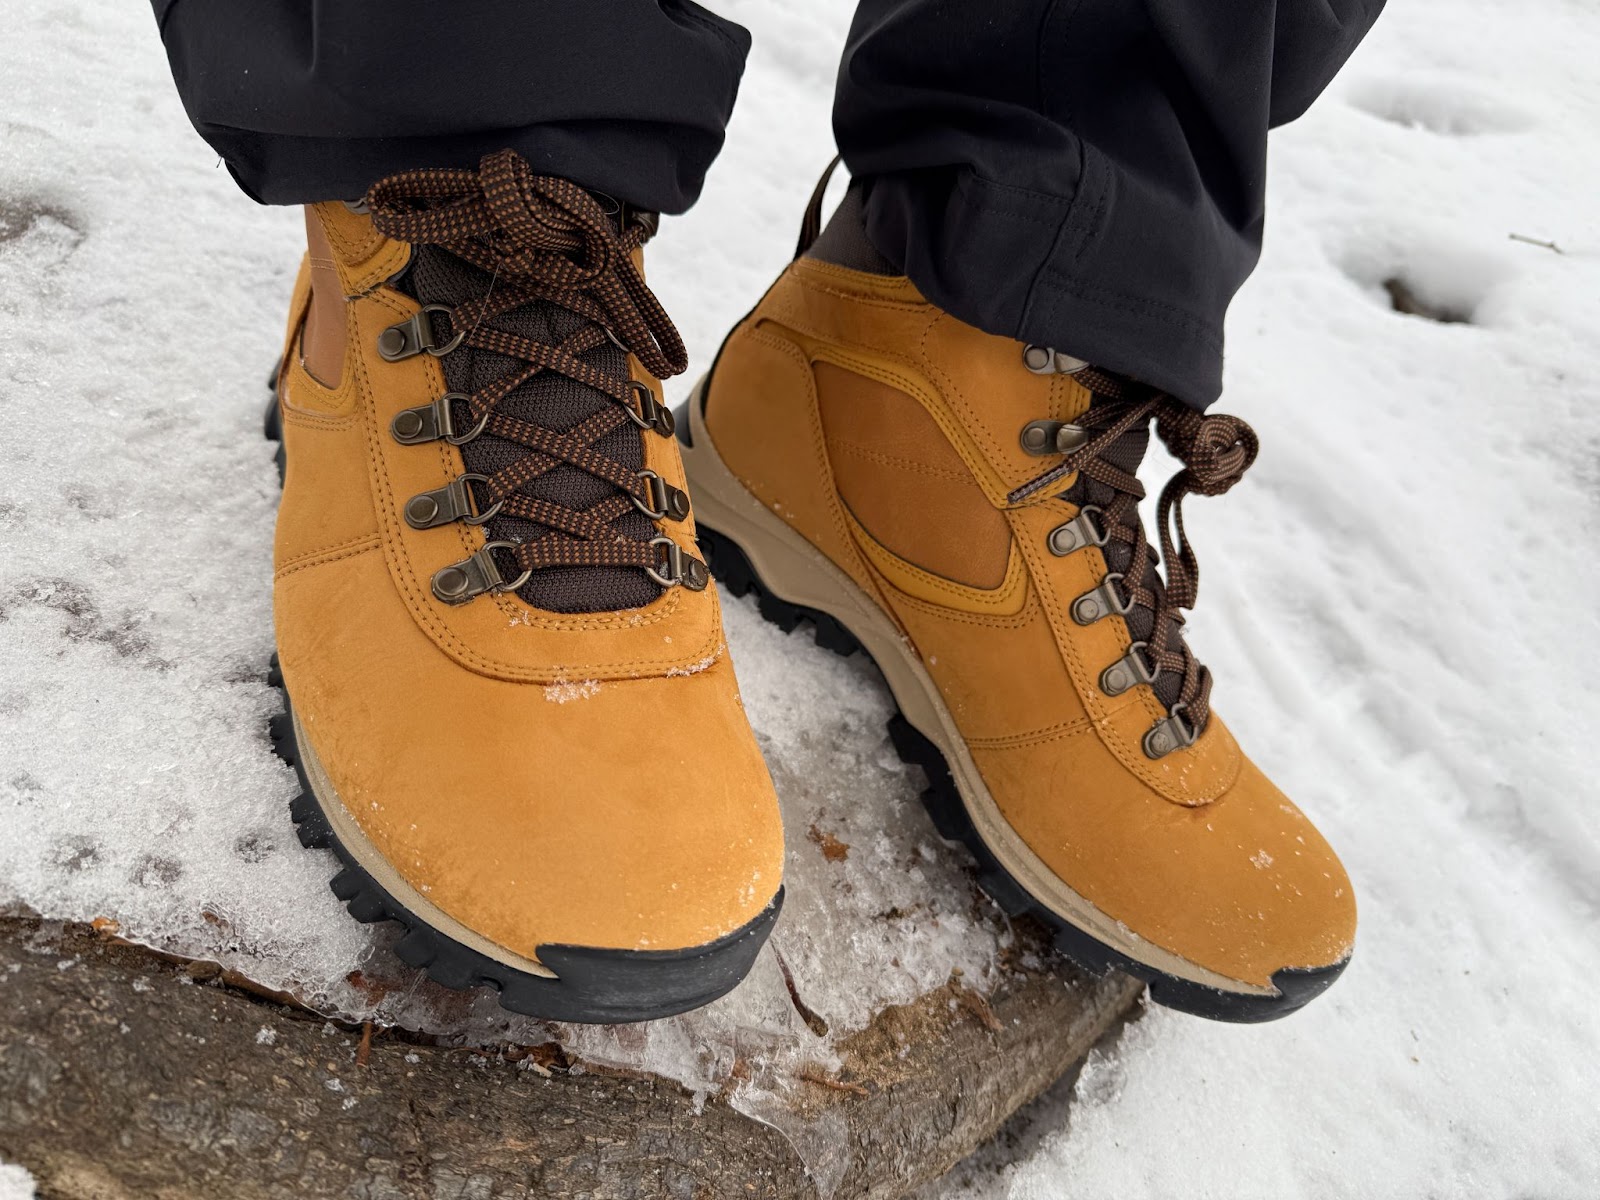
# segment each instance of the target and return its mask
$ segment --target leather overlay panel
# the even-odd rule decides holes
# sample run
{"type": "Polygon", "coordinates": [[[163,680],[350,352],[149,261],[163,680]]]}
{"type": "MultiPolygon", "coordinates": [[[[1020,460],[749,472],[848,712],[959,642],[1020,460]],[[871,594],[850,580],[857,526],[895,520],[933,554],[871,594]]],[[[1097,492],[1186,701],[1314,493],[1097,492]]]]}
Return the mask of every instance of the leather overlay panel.
{"type": "Polygon", "coordinates": [[[704,409],[706,426],[719,454],[750,491],[844,571],[868,593],[880,599],[877,581],[856,546],[834,487],[815,397],[815,379],[804,351],[780,332],[746,321],[731,334],[711,379],[704,409]]]}
{"type": "Polygon", "coordinates": [[[930,573],[973,588],[993,590],[1005,583],[1012,541],[1005,518],[989,502],[957,452],[919,402],[884,383],[857,374],[827,361],[813,364],[826,443],[839,492],[850,511],[874,540],[902,559],[930,573]]]}
{"type": "Polygon", "coordinates": [[[1009,616],[1021,611],[1028,597],[1027,573],[1023,557],[1013,546],[1004,580],[997,589],[980,589],[969,587],[924,570],[902,559],[878,543],[848,510],[845,515],[852,534],[866,559],[891,587],[901,594],[927,603],[968,613],[1009,616]]]}

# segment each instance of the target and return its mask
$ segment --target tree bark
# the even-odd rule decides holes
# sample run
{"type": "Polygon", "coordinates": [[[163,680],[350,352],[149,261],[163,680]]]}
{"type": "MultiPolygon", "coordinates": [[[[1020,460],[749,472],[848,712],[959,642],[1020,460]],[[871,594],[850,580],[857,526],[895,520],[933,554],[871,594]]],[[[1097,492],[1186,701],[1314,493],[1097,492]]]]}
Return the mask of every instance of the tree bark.
{"type": "Polygon", "coordinates": [[[183,965],[76,927],[0,918],[0,1156],[35,1173],[43,1200],[497,1200],[514,1197],[656,1200],[898,1197],[942,1173],[995,1131],[1010,1114],[1071,1068],[1136,1000],[1140,987],[1123,976],[1092,980],[1063,966],[1009,974],[995,994],[983,998],[953,983],[908,1006],[888,1009],[842,1045],[843,1071],[795,1080],[786,1117],[805,1126],[813,1174],[781,1132],[713,1096],[697,1113],[692,1097],[672,1082],[587,1069],[554,1047],[445,1048],[399,1032],[344,1028],[231,985],[212,963],[183,965]]]}

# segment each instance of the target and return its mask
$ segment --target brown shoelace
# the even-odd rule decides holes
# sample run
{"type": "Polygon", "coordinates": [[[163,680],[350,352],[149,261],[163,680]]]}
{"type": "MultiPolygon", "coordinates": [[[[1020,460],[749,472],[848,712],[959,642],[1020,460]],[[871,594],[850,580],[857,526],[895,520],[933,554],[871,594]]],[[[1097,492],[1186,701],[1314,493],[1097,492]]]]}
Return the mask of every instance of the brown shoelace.
{"type": "Polygon", "coordinates": [[[630,257],[652,232],[645,223],[615,221],[595,196],[568,180],[535,174],[522,157],[506,149],[483,159],[478,170],[424,169],[396,174],[375,184],[364,198],[376,229],[397,241],[437,246],[492,276],[488,295],[456,306],[448,318],[455,343],[510,357],[522,365],[455,402],[468,410],[465,441],[486,431],[529,451],[477,484],[479,514],[502,513],[537,523],[551,531],[527,542],[494,544],[523,574],[552,566],[638,567],[654,573],[661,565],[660,538],[646,541],[624,536],[612,523],[637,507],[653,518],[686,515],[683,494],[593,448],[626,421],[670,435],[670,425],[643,384],[585,362],[581,356],[609,340],[633,355],[657,379],[684,371],[688,355],[676,329],[630,257]],[[541,372],[556,372],[615,399],[616,403],[562,432],[498,411],[497,406],[518,387],[541,372]],[[616,491],[590,507],[579,510],[520,492],[525,484],[565,463],[612,485],[616,491]],[[493,325],[495,318],[540,300],[560,306],[585,319],[578,331],[555,344],[512,333],[493,325]]]}
{"type": "Polygon", "coordinates": [[[1015,504],[1077,473],[1113,489],[1115,499],[1100,508],[1106,540],[1125,543],[1132,552],[1121,582],[1130,605],[1148,609],[1154,618],[1145,653],[1154,672],[1176,672],[1182,678],[1173,712],[1181,705],[1188,724],[1197,735],[1208,723],[1212,676],[1182,640],[1183,610],[1195,606],[1200,566],[1184,531],[1182,501],[1188,495],[1220,496],[1236,484],[1256,458],[1260,443],[1248,423],[1227,414],[1202,414],[1177,400],[1090,367],[1074,377],[1097,398],[1078,423],[1088,437],[1044,473],[1010,493],[1008,500],[1015,504]],[[1121,437],[1146,423],[1154,416],[1157,435],[1183,467],[1163,488],[1158,501],[1159,559],[1150,545],[1136,509],[1146,491],[1136,476],[1105,457],[1121,437]],[[1159,561],[1166,562],[1165,581],[1154,570],[1159,561]]]}

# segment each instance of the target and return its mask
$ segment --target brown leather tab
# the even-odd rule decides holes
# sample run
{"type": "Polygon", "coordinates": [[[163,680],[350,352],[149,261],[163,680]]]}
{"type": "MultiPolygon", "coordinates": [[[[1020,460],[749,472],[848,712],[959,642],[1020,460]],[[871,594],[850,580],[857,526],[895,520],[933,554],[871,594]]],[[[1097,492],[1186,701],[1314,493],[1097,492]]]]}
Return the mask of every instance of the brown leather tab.
{"type": "Polygon", "coordinates": [[[345,300],[333,251],[321,224],[311,207],[306,206],[305,215],[311,282],[311,298],[300,340],[301,360],[307,372],[318,382],[329,388],[337,387],[341,380],[346,347],[347,319],[345,300]]]}

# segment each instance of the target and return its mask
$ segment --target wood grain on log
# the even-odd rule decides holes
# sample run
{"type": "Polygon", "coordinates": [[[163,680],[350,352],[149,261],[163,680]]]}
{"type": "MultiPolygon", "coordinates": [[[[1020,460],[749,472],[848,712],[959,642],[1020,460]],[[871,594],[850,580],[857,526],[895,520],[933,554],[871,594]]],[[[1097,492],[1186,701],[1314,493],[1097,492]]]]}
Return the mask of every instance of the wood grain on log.
{"type": "Polygon", "coordinates": [[[788,1117],[817,1134],[810,1146],[814,1177],[783,1134],[715,1096],[696,1111],[693,1098],[672,1082],[589,1070],[552,1047],[447,1048],[387,1030],[370,1037],[232,987],[217,972],[182,966],[76,927],[0,918],[0,1156],[36,1174],[44,1200],[486,1200],[542,1196],[620,1200],[901,1196],[964,1157],[1019,1107],[1072,1067],[1135,1000],[1140,988],[1123,976],[1094,981],[1064,968],[1011,973],[995,994],[982,998],[953,983],[912,1005],[889,1009],[840,1047],[844,1070],[790,1082],[788,1117]]]}

